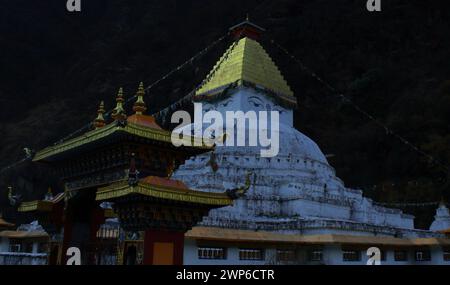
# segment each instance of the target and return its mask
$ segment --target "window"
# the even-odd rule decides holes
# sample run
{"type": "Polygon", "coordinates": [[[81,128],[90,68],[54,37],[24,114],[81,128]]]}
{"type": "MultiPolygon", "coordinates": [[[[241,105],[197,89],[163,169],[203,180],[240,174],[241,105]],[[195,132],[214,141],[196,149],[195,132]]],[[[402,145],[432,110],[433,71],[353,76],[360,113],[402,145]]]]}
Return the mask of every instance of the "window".
{"type": "Polygon", "coordinates": [[[38,253],[47,253],[49,249],[48,247],[48,243],[46,242],[40,242],[38,246],[38,253]]]}
{"type": "Polygon", "coordinates": [[[23,250],[23,252],[32,253],[33,251],[33,243],[31,242],[27,242],[23,244],[22,252],[23,250]]]}
{"type": "Polygon", "coordinates": [[[322,261],[323,257],[323,252],[321,248],[314,248],[316,249],[311,249],[309,252],[308,259],[309,257],[309,261],[322,261]]]}
{"type": "Polygon", "coordinates": [[[425,249],[426,250],[417,250],[415,255],[416,257],[416,261],[430,261],[431,259],[431,255],[430,251],[425,249]]]}
{"type": "Polygon", "coordinates": [[[10,239],[9,247],[9,251],[12,252],[21,252],[21,242],[18,240],[14,239],[10,239]]]}
{"type": "Polygon", "coordinates": [[[394,257],[395,261],[407,261],[408,259],[408,255],[407,251],[401,250],[399,251],[395,251],[394,253],[394,257]]]}
{"type": "Polygon", "coordinates": [[[242,260],[264,260],[264,250],[260,249],[239,249],[239,259],[242,260]]]}
{"type": "Polygon", "coordinates": [[[295,259],[295,251],[293,250],[277,250],[277,261],[285,262],[290,261],[294,261],[295,259]]]}
{"type": "Polygon", "coordinates": [[[450,261],[450,248],[444,248],[443,251],[443,257],[444,261],[450,261]]]}
{"type": "Polygon", "coordinates": [[[343,250],[343,261],[353,262],[362,260],[361,259],[361,256],[360,251],[356,250],[346,249],[347,250],[343,250]]]}
{"type": "Polygon", "coordinates": [[[203,247],[199,247],[198,250],[198,258],[201,259],[226,259],[226,249],[224,248],[219,248],[203,247]]]}

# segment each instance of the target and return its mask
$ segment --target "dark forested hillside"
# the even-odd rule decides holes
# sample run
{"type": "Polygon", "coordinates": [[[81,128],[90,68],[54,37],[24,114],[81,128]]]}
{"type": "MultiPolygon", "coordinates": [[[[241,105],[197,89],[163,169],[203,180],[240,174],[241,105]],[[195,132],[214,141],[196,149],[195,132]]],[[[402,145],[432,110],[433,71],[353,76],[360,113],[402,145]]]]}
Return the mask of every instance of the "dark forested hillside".
{"type": "MultiPolygon", "coordinates": [[[[333,154],[330,162],[348,186],[363,188],[368,195],[380,201],[435,201],[444,197],[450,201],[449,175],[431,161],[398,140],[330,92],[272,45],[270,40],[275,39],[322,77],[348,96],[357,104],[421,149],[446,164],[450,163],[450,11],[450,1],[384,0],[382,13],[367,13],[365,0],[230,0],[226,1],[176,0],[82,0],[82,13],[66,13],[64,0],[33,1],[29,0],[0,1],[0,168],[24,157],[23,147],[39,149],[53,143],[93,119],[99,101],[104,99],[110,108],[118,87],[123,86],[128,97],[134,93],[140,80],[150,84],[227,32],[227,28],[243,20],[248,12],[253,21],[267,29],[262,43],[272,56],[298,97],[299,105],[295,119],[297,128],[315,140],[326,154],[333,154]]],[[[163,107],[192,90],[203,78],[230,42],[222,42],[210,52],[153,89],[146,100],[152,112],[163,107]]],[[[27,199],[40,197],[49,184],[57,185],[29,163],[2,173],[0,177],[0,205],[6,214],[6,187],[11,184],[27,199]]],[[[408,212],[418,215],[417,226],[428,227],[435,209],[431,208],[403,208],[408,212]]]]}

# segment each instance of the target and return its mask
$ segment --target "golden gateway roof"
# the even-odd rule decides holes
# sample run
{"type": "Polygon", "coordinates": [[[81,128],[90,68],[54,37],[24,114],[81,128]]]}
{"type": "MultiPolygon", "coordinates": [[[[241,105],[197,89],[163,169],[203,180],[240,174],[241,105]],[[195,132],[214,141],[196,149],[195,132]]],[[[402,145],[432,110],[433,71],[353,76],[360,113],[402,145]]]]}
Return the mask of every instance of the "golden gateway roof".
{"type": "Polygon", "coordinates": [[[390,237],[374,236],[363,236],[341,235],[328,234],[320,235],[304,235],[284,234],[262,231],[239,230],[210,227],[195,227],[184,235],[187,239],[192,239],[210,241],[243,242],[279,243],[298,244],[339,244],[395,246],[417,246],[450,245],[450,239],[440,238],[428,238],[406,239],[390,237]]]}
{"type": "Polygon", "coordinates": [[[232,199],[224,193],[214,193],[192,190],[187,187],[183,182],[154,176],[149,176],[139,181],[137,185],[129,185],[127,181],[118,182],[106,187],[97,189],[96,200],[100,201],[113,199],[135,194],[142,195],[159,199],[180,201],[181,202],[193,203],[218,206],[227,206],[232,204],[232,199]]]}
{"type": "Polygon", "coordinates": [[[113,122],[106,126],[88,132],[83,135],[54,146],[48,147],[36,153],[33,161],[39,161],[50,158],[57,155],[83,146],[92,143],[96,143],[105,141],[109,138],[120,137],[126,135],[132,135],[153,140],[167,143],[171,143],[170,136],[170,132],[162,130],[144,127],[134,123],[129,122],[124,126],[113,122]]]}
{"type": "MultiPolygon", "coordinates": [[[[141,82],[137,94],[137,99],[132,109],[136,112],[128,118],[123,107],[123,92],[121,87],[116,98],[117,105],[112,114],[114,120],[107,125],[103,116],[105,111],[103,102],[101,102],[98,112],[98,116],[94,121],[95,129],[84,134],[61,143],[46,148],[36,153],[32,161],[54,160],[58,157],[64,154],[75,150],[84,149],[91,149],[93,145],[104,144],[110,143],[114,140],[129,136],[134,136],[165,144],[173,147],[171,139],[171,131],[163,130],[156,122],[153,116],[142,114],[146,109],[143,99],[144,93],[144,88],[141,82]]],[[[191,137],[186,136],[181,139],[186,140],[186,145],[195,145],[192,147],[181,147],[185,149],[204,149],[209,150],[213,148],[206,146],[201,138],[191,137]]]]}
{"type": "Polygon", "coordinates": [[[251,84],[257,87],[265,90],[276,99],[288,104],[296,106],[297,102],[292,90],[290,88],[277,67],[265,50],[258,42],[247,37],[244,37],[230,47],[220,59],[214,67],[210,74],[208,75],[209,79],[195,94],[197,99],[203,98],[207,99],[219,94],[230,85],[235,84],[240,85],[251,84]]]}

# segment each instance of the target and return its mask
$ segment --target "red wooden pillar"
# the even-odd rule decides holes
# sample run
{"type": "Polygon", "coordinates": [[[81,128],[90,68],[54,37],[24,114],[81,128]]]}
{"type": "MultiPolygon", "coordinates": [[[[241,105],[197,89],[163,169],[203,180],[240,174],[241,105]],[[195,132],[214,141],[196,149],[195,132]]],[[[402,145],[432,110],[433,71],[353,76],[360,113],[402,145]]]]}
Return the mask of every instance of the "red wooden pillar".
{"type": "Polygon", "coordinates": [[[92,242],[97,240],[97,232],[102,224],[104,224],[106,219],[105,220],[104,209],[99,208],[95,208],[91,210],[93,211],[92,212],[90,224],[90,241],[92,242]]]}
{"type": "Polygon", "coordinates": [[[184,238],[184,232],[169,231],[157,230],[145,230],[144,245],[144,265],[183,265],[184,238]]]}
{"type": "Polygon", "coordinates": [[[91,216],[90,225],[90,235],[89,242],[90,246],[89,250],[88,263],[90,265],[97,265],[98,260],[96,260],[100,257],[97,255],[100,250],[98,242],[97,233],[101,225],[105,222],[104,209],[102,209],[98,207],[94,207],[91,212],[92,212],[91,216]]]}

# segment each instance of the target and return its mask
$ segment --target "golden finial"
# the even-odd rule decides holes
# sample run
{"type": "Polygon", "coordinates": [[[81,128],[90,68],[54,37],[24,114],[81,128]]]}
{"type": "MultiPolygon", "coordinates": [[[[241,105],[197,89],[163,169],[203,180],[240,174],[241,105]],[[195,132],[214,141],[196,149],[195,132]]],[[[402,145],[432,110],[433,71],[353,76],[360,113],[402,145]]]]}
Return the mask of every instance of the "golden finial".
{"type": "Polygon", "coordinates": [[[12,198],[13,195],[12,190],[13,192],[12,187],[13,186],[8,186],[8,198],[12,198]]]}
{"type": "Polygon", "coordinates": [[[44,199],[47,200],[52,200],[53,198],[52,188],[50,187],[49,187],[44,199]]]}
{"type": "Polygon", "coordinates": [[[121,87],[118,92],[116,99],[116,106],[112,113],[112,118],[115,120],[125,120],[126,118],[126,114],[124,109],[123,106],[124,99],[123,98],[123,88],[121,87]]]}
{"type": "Polygon", "coordinates": [[[246,17],[246,21],[249,21],[249,14],[247,12],[246,17]]]}
{"type": "Polygon", "coordinates": [[[142,115],[147,109],[146,105],[143,98],[145,95],[145,91],[143,83],[144,82],[140,82],[136,95],[137,97],[137,99],[133,107],[133,111],[135,111],[135,114],[140,115],[142,115]]]}
{"type": "Polygon", "coordinates": [[[97,117],[94,121],[95,130],[96,129],[98,129],[106,125],[104,117],[105,110],[104,105],[104,101],[101,101],[97,112],[97,117]]]}

